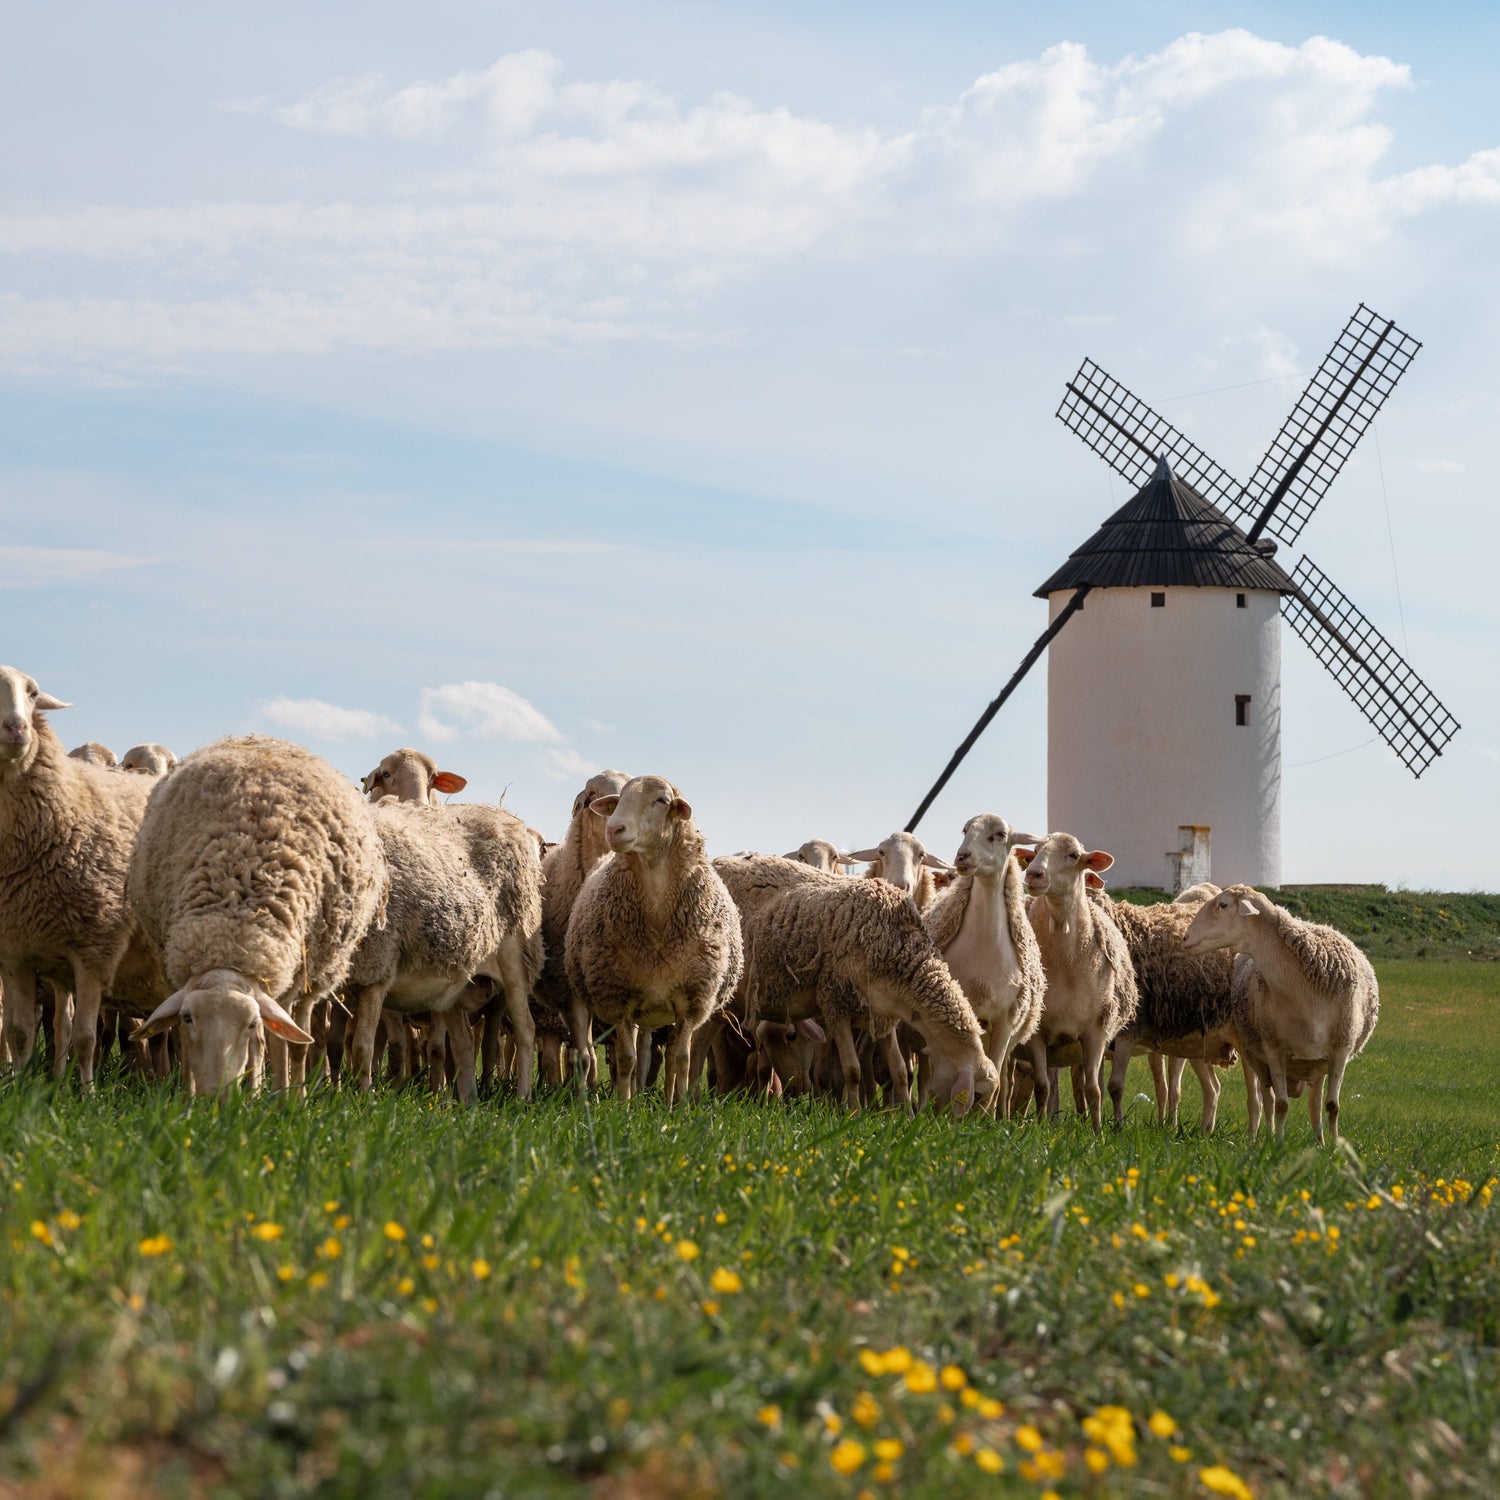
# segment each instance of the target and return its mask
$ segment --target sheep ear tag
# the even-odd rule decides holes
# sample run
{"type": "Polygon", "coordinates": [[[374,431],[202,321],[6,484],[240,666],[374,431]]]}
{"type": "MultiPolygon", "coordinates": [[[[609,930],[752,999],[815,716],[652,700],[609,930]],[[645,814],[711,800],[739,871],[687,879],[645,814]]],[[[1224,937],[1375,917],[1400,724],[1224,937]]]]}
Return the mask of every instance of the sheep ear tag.
{"type": "Polygon", "coordinates": [[[1035,857],[1035,849],[1018,848],[1014,851],[1014,856],[1022,869],[1026,869],[1035,857]]]}
{"type": "Polygon", "coordinates": [[[613,814],[617,807],[619,800],[619,795],[610,795],[595,799],[589,805],[591,812],[600,817],[608,817],[613,814]]]}
{"type": "Polygon", "coordinates": [[[453,794],[463,791],[467,785],[467,779],[457,774],[445,771],[438,771],[432,779],[432,789],[444,794],[453,794]]]}

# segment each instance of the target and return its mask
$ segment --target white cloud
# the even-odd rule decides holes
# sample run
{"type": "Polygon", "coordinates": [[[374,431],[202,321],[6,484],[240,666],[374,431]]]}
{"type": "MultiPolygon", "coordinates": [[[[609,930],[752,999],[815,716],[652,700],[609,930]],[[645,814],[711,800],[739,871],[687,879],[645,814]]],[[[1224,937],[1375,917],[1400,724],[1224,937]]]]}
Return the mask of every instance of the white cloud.
{"type": "Polygon", "coordinates": [[[1461,474],[1467,472],[1466,465],[1460,461],[1442,458],[1412,460],[1411,467],[1420,472],[1438,474],[1461,474]]]}
{"type": "Polygon", "coordinates": [[[9,545],[0,547],[0,587],[19,587],[74,582],[111,572],[143,565],[147,559],[104,550],[9,545]]]}
{"type": "MultiPolygon", "coordinates": [[[[998,246],[1073,257],[1140,252],[1232,270],[1232,258],[1297,266],[1343,264],[1440,207],[1500,205],[1500,147],[1481,146],[1464,160],[1384,173],[1393,135],[1376,115],[1384,96],[1412,85],[1406,66],[1317,36],[1295,47],[1234,30],[1182,36],[1155,53],[1104,61],[1071,41],[983,74],[955,100],[890,127],[828,121],[721,92],[690,100],[634,79],[567,80],[561,59],[532,49],[435,79],[333,78],[299,99],[232,106],[298,132],[340,136],[379,169],[397,138],[418,160],[360,202],[341,190],[313,202],[211,201],[151,207],[12,208],[0,216],[8,293],[0,299],[0,358],[15,368],[180,365],[223,353],[318,355],[347,348],[425,351],[660,340],[698,343],[737,336],[704,311],[717,288],[795,260],[990,259],[998,246]]],[[[1269,343],[1257,351],[1265,368],[1282,368],[1295,352],[1269,343]]]]}
{"type": "Polygon", "coordinates": [[[401,726],[386,716],[370,711],[343,707],[315,699],[296,699],[280,696],[265,703],[261,710],[263,717],[275,726],[319,740],[334,742],[371,740],[402,733],[401,726]]]}
{"type": "Polygon", "coordinates": [[[566,746],[547,750],[544,755],[538,758],[538,765],[543,774],[554,780],[568,780],[585,779],[602,769],[602,765],[583,756],[571,748],[566,746]]]}
{"type": "Polygon", "coordinates": [[[600,735],[610,735],[616,732],[616,726],[589,717],[585,717],[580,720],[582,728],[592,733],[600,735]]]}
{"type": "Polygon", "coordinates": [[[530,702],[512,690],[492,682],[470,681],[424,689],[420,692],[418,726],[422,734],[439,743],[449,743],[461,737],[492,738],[528,743],[558,743],[563,738],[555,726],[530,702]]]}

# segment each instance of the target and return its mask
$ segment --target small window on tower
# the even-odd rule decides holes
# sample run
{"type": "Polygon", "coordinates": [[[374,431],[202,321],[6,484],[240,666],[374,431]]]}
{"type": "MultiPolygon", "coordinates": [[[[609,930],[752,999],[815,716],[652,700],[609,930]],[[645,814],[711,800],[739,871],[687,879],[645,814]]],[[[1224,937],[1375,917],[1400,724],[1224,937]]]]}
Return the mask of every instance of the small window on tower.
{"type": "Polygon", "coordinates": [[[1153,592],[1151,595],[1151,607],[1156,608],[1165,608],[1166,596],[1164,592],[1153,592]]]}
{"type": "Polygon", "coordinates": [[[1236,608],[1243,609],[1247,607],[1246,600],[1246,594],[1240,591],[1236,596],[1236,608]]]}
{"type": "Polygon", "coordinates": [[[1244,727],[1248,725],[1249,706],[1251,702],[1251,695],[1238,693],[1235,697],[1235,721],[1237,726],[1244,727]]]}

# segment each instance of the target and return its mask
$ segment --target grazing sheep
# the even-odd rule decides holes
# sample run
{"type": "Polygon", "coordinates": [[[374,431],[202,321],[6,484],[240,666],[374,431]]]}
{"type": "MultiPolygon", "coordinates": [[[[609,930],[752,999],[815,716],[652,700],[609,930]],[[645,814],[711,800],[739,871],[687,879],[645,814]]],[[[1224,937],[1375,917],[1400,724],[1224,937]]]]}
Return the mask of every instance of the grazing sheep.
{"type": "Polygon", "coordinates": [[[1094,1130],[1101,1129],[1100,1065],[1107,1043],[1134,1019],[1139,998],[1127,943],[1109,913],[1088,898],[1083,878],[1087,871],[1101,873],[1113,864],[1113,856],[1103,851],[1088,851],[1078,839],[1068,833],[1053,833],[1040,843],[1026,865],[1026,888],[1033,897],[1028,914],[1040,948],[1047,986],[1039,1028],[1026,1046],[1034,1075],[1039,1113],[1045,1112],[1049,1099],[1048,1050],[1075,1039],[1081,1046],[1084,1099],[1094,1130]]]}
{"type": "MultiPolygon", "coordinates": [[[[1102,890],[1093,893],[1097,903],[1109,912],[1129,947],[1140,1001],[1133,1020],[1114,1039],[1109,1085],[1116,1125],[1122,1123],[1125,1079],[1132,1051],[1137,1048],[1192,1064],[1203,1094],[1201,1129],[1210,1134],[1215,1127],[1220,1085],[1212,1066],[1228,1066],[1234,1059],[1235,1030],[1232,1009],[1233,958],[1227,953],[1213,952],[1191,955],[1183,951],[1182,940],[1198,909],[1179,900],[1147,907],[1110,899],[1102,890]]],[[[1161,1119],[1170,1105],[1176,1123],[1172,1083],[1166,1081],[1158,1096],[1158,1114],[1161,1119]]],[[[1175,1093],[1180,1097],[1181,1066],[1175,1068],[1175,1093]]]]}
{"type": "Polygon", "coordinates": [[[120,770],[154,776],[164,776],[179,765],[177,757],[166,747],[158,743],[149,742],[132,747],[120,760],[120,770]]]}
{"type": "Polygon", "coordinates": [[[566,937],[572,909],[588,875],[610,851],[606,836],[606,816],[593,810],[593,804],[621,792],[629,779],[622,771],[604,770],[590,777],[573,801],[569,826],[562,842],[549,851],[542,865],[542,913],[545,962],[536,990],[537,998],[568,1021],[572,1044],[581,1070],[580,1081],[585,1090],[596,1085],[598,1068],[589,1011],[569,982],[566,960],[566,937]]]}
{"type": "Polygon", "coordinates": [[[383,1009],[432,1015],[428,1056],[445,1063],[444,1047],[452,1046],[458,1092],[467,1103],[475,1096],[474,1042],[468,1012],[484,1008],[491,996],[473,980],[484,977],[502,988],[517,1044],[517,1095],[531,1096],[536,1045],[528,998],[542,964],[540,869],[537,844],[523,822],[505,810],[476,804],[438,806],[386,798],[370,814],[391,874],[387,924],[366,934],[350,966],[348,982],[355,1013],[351,1058],[359,1086],[371,1086],[375,1039],[383,1009]]]}
{"type": "Polygon", "coordinates": [[[74,997],[72,1041],[82,1081],[92,1082],[100,1003],[127,947],[131,923],[124,889],[131,852],[151,788],[146,783],[66,754],[44,715],[70,705],[46,693],[26,673],[0,666],[0,982],[5,994],[4,1022],[13,1069],[29,1062],[37,1039],[37,979],[50,979],[54,993],[54,1072],[62,1073],[69,1048],[68,994],[74,997]]]}
{"type": "Polygon", "coordinates": [[[1184,890],[1174,897],[1174,904],[1196,906],[1213,896],[1219,894],[1221,888],[1210,882],[1202,882],[1184,890]]]}
{"type": "Polygon", "coordinates": [[[105,768],[115,768],[118,764],[115,754],[110,748],[99,742],[87,742],[68,751],[68,757],[105,768]]]}
{"type": "Polygon", "coordinates": [[[690,806],[671,783],[658,776],[641,776],[591,804],[606,820],[606,839],[612,854],[591,871],[573,906],[566,937],[566,966],[573,991],[599,1021],[614,1026],[613,1075],[618,1097],[629,1100],[636,1089],[637,1037],[640,1028],[673,1027],[665,1058],[665,1093],[669,1106],[683,1099],[689,1086],[693,1038],[706,1021],[729,1003],[743,971],[740,917],[726,887],[709,862],[690,806]]]}
{"type": "Polygon", "coordinates": [[[1249,886],[1232,885],[1200,906],[1181,941],[1189,955],[1225,949],[1242,956],[1235,968],[1234,1005],[1236,1028],[1246,1060],[1273,1101],[1273,1128],[1278,1143],[1284,1137],[1290,1083],[1305,1082],[1310,1090],[1309,1107],[1318,1143],[1324,1138],[1317,1103],[1327,1077],[1326,1110],[1331,1137],[1337,1141],[1342,1081],[1349,1060],[1364,1048],[1379,1018],[1378,980],[1368,959],[1350,939],[1333,928],[1300,920],[1249,886]]]}
{"type": "Polygon", "coordinates": [[[964,824],[963,840],[954,861],[956,880],[923,914],[927,929],[984,1030],[986,1049],[1000,1079],[989,1106],[1003,1117],[1008,1111],[1011,1050],[1027,1044],[1039,1025],[1046,983],[1039,948],[1026,912],[1021,864],[1010,855],[1015,846],[1036,844],[1035,836],[1018,833],[999,815],[979,814],[964,824]]]}
{"type": "Polygon", "coordinates": [[[785,858],[808,866],[823,873],[833,874],[841,872],[842,859],[836,846],[826,840],[813,839],[805,842],[795,851],[788,853],[785,858]]]}
{"type": "Polygon", "coordinates": [[[128,894],[133,911],[172,992],[135,1035],[144,1038],[176,1023],[191,1089],[198,1093],[218,1093],[249,1069],[256,1080],[263,1028],[288,1042],[310,1045],[314,1038],[289,1014],[289,1004],[331,994],[344,982],[359,942],[372,924],[382,923],[390,879],[369,812],[346,779],[310,751],[278,739],[250,736],[223,739],[191,754],[172,775],[148,787],[144,777],[118,777],[121,784],[152,791],[129,870],[128,894]]]}
{"type": "MultiPolygon", "coordinates": [[[[910,1024],[924,1039],[931,1066],[931,1091],[959,1115],[996,1086],[995,1069],[984,1052],[979,1025],[908,898],[888,883],[823,875],[784,859],[756,858],[716,862],[744,915],[750,971],[751,1023],[818,1016],[837,1049],[844,1074],[846,1102],[857,1101],[862,1074],[850,1023],[868,1008],[873,1036],[896,1021],[910,1024]]],[[[891,1075],[900,1095],[908,1069],[898,1047],[891,1075]]]]}
{"type": "Polygon", "coordinates": [[[406,747],[385,756],[374,770],[362,779],[361,788],[370,802],[378,802],[388,796],[403,802],[439,805],[439,794],[452,794],[462,791],[467,785],[466,778],[451,772],[439,770],[434,760],[422,752],[406,747]]]}
{"type": "Polygon", "coordinates": [[[890,835],[874,848],[838,856],[842,863],[868,862],[865,878],[886,880],[912,898],[920,911],[926,909],[936,897],[937,887],[934,870],[951,871],[951,865],[928,853],[920,840],[910,833],[898,832],[890,835]]]}

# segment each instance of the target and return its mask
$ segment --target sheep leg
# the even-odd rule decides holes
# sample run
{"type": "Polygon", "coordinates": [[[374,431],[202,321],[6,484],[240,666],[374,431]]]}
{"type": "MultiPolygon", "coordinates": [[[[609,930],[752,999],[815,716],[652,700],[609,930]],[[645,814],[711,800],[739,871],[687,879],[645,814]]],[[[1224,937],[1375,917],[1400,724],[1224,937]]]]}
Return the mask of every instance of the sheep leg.
{"type": "Polygon", "coordinates": [[[1321,1075],[1309,1081],[1307,1089],[1308,1112],[1315,1144],[1323,1145],[1323,1123],[1322,1100],[1324,1079],[1321,1075]]]}
{"type": "MultiPolygon", "coordinates": [[[[1210,1134],[1215,1130],[1217,1110],[1221,1089],[1221,1085],[1216,1069],[1204,1059],[1192,1059],[1191,1064],[1199,1083],[1202,1096],[1202,1113],[1200,1127],[1204,1134],[1210,1134]]],[[[1179,1071],[1179,1092],[1181,1076],[1179,1071]]]]}
{"type": "Polygon", "coordinates": [[[1115,1127],[1123,1126],[1123,1100],[1129,1063],[1132,1053],[1131,1041],[1121,1035],[1116,1037],[1111,1062],[1108,1089],[1111,1099],[1115,1127]]]}
{"type": "Polygon", "coordinates": [[[1033,1087],[1038,1121],[1050,1115],[1051,1096],[1053,1091],[1047,1062],[1045,1042],[1039,1031],[1026,1043],[1026,1054],[1033,1073],[1033,1087]]]}
{"type": "Polygon", "coordinates": [[[673,1028],[665,1049],[664,1088],[667,1095],[669,1107],[675,1107],[686,1098],[691,1080],[694,1038],[699,1029],[689,1018],[673,1028]]]}
{"type": "MultiPolygon", "coordinates": [[[[92,1086],[97,1043],[97,1026],[102,1000],[102,983],[97,974],[84,971],[79,965],[74,964],[75,1000],[72,1028],[72,1051],[77,1061],[81,1082],[86,1087],[92,1086]]],[[[57,1056],[61,1057],[64,1051],[59,1044],[57,1056]]]]}
{"type": "MultiPolygon", "coordinates": [[[[1178,1127],[1183,1075],[1189,1059],[1174,1056],[1168,1063],[1168,1113],[1171,1125],[1174,1129],[1178,1127]]],[[[1212,1077],[1212,1069],[1200,1059],[1193,1062],[1194,1071],[1202,1082],[1204,1067],[1212,1077]]],[[[1204,1096],[1207,1100],[1207,1091],[1205,1087],[1204,1096]]],[[[1217,1086],[1215,1081],[1215,1098],[1217,1086]]]]}
{"type": "Polygon", "coordinates": [[[1007,1112],[1010,1094],[1009,1055],[1013,1027],[1008,1016],[991,1024],[986,1037],[988,1056],[996,1071],[996,1084],[988,1099],[982,1104],[983,1111],[991,1117],[1004,1118],[1007,1112]]]}
{"type": "Polygon", "coordinates": [[[1167,1112],[1166,1108],[1168,1089],[1168,1066],[1166,1056],[1154,1051],[1148,1054],[1148,1059],[1153,1081],[1153,1092],[1155,1099],[1159,1126],[1165,1124],[1167,1112]]]}
{"type": "Polygon", "coordinates": [[[73,1033],[73,993],[66,988],[54,982],[51,987],[53,994],[53,1079],[60,1079],[65,1072],[73,1033]]]}
{"type": "Polygon", "coordinates": [[[1096,1134],[1102,1131],[1102,1121],[1100,1075],[1106,1039],[1101,1031],[1091,1029],[1080,1037],[1083,1053],[1083,1092],[1091,1125],[1096,1134]]]}
{"type": "Polygon", "coordinates": [[[563,1042],[559,1036],[550,1033],[541,1037],[538,1046],[538,1071],[547,1082],[554,1085],[560,1085],[564,1079],[564,1067],[562,1054],[563,1042]]]}
{"type": "Polygon", "coordinates": [[[499,1005],[493,1003],[486,1008],[483,1018],[483,1029],[480,1052],[480,1084],[488,1090],[496,1081],[496,1071],[499,1064],[504,1033],[499,1005]]]}
{"type": "Polygon", "coordinates": [[[428,1029],[425,1050],[428,1072],[428,1087],[435,1094],[446,1092],[448,1076],[448,1039],[447,1017],[442,1013],[434,1013],[431,1017],[428,1029]]]}
{"type": "Polygon", "coordinates": [[[1266,1058],[1266,1073],[1269,1079],[1272,1102],[1272,1126],[1274,1138],[1277,1144],[1283,1143],[1289,1105],[1287,1080],[1284,1062],[1279,1054],[1271,1053],[1266,1058]]]}
{"type": "MultiPolygon", "coordinates": [[[[252,1029],[251,1040],[247,1055],[247,1075],[249,1089],[253,1092],[257,1092],[263,1087],[265,1072],[265,1031],[263,1026],[258,1020],[252,1029]]],[[[192,1081],[189,1073],[189,1092],[196,1092],[196,1086],[192,1081]]],[[[184,1047],[183,1052],[184,1067],[187,1068],[187,1055],[184,1047]]]]}
{"type": "Polygon", "coordinates": [[[1336,1143],[1340,1137],[1338,1132],[1342,1084],[1345,1070],[1353,1053],[1342,1049],[1335,1053],[1330,1063],[1327,1082],[1327,1093],[1326,1112],[1332,1141],[1336,1143]]]}
{"type": "Polygon", "coordinates": [[[616,1025],[613,1039],[612,1058],[615,1091],[619,1099],[627,1102],[634,1096],[636,1081],[638,1028],[634,1023],[622,1022],[616,1025]]]}
{"type": "Polygon", "coordinates": [[[1258,1134],[1262,1115],[1262,1091],[1259,1075],[1247,1052],[1241,1047],[1240,1058],[1246,1089],[1248,1132],[1250,1139],[1254,1140],[1258,1134]]]}
{"type": "Polygon", "coordinates": [[[892,1081],[892,1102],[897,1107],[909,1110],[911,1102],[909,1070],[909,1064],[900,1042],[899,1028],[893,1026],[880,1041],[892,1081]]]}
{"type": "Polygon", "coordinates": [[[530,988],[519,940],[510,937],[501,946],[497,957],[498,977],[504,988],[506,1006],[517,1051],[517,1097],[523,1100],[531,1098],[536,1052],[535,1028],[530,1009],[530,988]]]}
{"type": "Polygon", "coordinates": [[[356,1087],[367,1092],[372,1086],[376,1032],[380,1027],[386,987],[378,984],[364,987],[355,998],[353,1036],[349,1040],[349,1061],[356,1087]]]}
{"type": "Polygon", "coordinates": [[[476,1098],[476,1062],[474,1037],[469,1013],[456,1008],[446,1014],[446,1035],[453,1052],[455,1089],[460,1102],[465,1105],[473,1105],[476,1098]]]}
{"type": "Polygon", "coordinates": [[[586,1093],[598,1086],[598,1061],[592,1034],[592,1017],[581,999],[575,995],[571,998],[568,1015],[572,1044],[577,1055],[577,1074],[580,1090],[586,1093]]]}
{"type": "MultiPolygon", "coordinates": [[[[308,1068],[309,1044],[288,1043],[289,1087],[300,1093],[305,1092],[308,1068]]],[[[299,995],[289,1008],[294,1021],[305,1031],[311,1032],[313,1013],[317,997],[310,995],[299,995]]]]}
{"type": "Polygon", "coordinates": [[[862,1072],[853,1037],[850,1019],[846,1016],[842,1016],[832,1022],[829,1035],[835,1046],[841,1067],[844,1085],[843,1102],[845,1106],[857,1111],[860,1104],[860,1088],[862,1072]]]}

